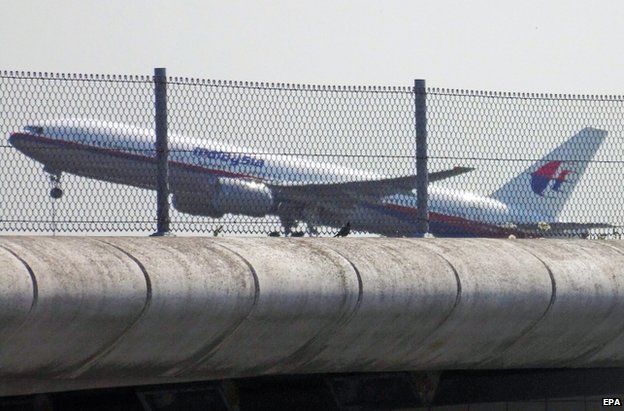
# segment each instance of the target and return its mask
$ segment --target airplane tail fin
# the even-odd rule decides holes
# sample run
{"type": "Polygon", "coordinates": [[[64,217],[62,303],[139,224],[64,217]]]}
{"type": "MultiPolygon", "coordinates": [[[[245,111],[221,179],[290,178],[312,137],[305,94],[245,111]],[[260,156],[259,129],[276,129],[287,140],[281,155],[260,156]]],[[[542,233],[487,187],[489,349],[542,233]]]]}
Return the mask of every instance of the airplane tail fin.
{"type": "Polygon", "coordinates": [[[524,171],[506,183],[490,196],[508,205],[511,212],[520,222],[557,221],[559,215],[584,173],[589,162],[594,156],[607,135],[607,131],[593,128],[585,128],[524,171]]]}

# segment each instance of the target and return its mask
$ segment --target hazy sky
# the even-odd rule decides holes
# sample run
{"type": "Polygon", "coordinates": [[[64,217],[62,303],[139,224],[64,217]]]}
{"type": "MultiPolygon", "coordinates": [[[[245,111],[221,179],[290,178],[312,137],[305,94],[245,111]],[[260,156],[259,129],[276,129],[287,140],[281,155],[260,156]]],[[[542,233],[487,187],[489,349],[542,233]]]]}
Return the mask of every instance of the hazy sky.
{"type": "Polygon", "coordinates": [[[65,0],[48,1],[0,0],[2,20],[0,27],[0,69],[66,72],[150,74],[155,66],[165,66],[171,75],[205,78],[328,84],[408,85],[416,78],[426,78],[429,86],[494,90],[572,92],[624,94],[624,56],[621,45],[624,40],[624,1],[555,0],[549,1],[305,1],[149,1],[145,0],[105,1],[65,0]]]}

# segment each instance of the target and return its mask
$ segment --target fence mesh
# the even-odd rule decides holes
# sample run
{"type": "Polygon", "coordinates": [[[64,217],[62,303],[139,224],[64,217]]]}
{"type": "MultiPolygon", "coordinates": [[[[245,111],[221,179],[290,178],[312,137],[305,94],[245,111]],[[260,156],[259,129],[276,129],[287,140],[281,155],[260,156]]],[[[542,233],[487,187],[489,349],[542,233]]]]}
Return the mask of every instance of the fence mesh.
{"type": "MultiPolygon", "coordinates": [[[[334,235],[348,223],[353,233],[410,236],[417,234],[415,182],[416,148],[414,93],[413,87],[349,87],[213,81],[171,77],[167,79],[171,229],[176,233],[275,235],[334,235]]],[[[622,149],[622,97],[472,92],[429,88],[427,98],[430,231],[437,236],[618,236],[622,221],[618,206],[624,195],[620,186],[622,149]]],[[[156,229],[156,159],[154,125],[154,79],[150,76],[111,76],[0,72],[0,232],[123,233],[148,234],[156,229]]]]}

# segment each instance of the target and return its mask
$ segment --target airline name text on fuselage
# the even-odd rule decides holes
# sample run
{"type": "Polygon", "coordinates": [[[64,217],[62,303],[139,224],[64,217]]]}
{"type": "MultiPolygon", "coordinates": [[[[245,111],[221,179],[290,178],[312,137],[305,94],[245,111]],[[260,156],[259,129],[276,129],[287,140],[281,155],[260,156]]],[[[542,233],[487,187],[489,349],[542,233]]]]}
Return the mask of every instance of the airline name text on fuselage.
{"type": "Polygon", "coordinates": [[[233,166],[244,165],[248,165],[253,167],[262,168],[266,165],[264,159],[258,159],[248,155],[243,155],[239,153],[233,153],[207,149],[198,147],[193,150],[194,154],[200,157],[215,160],[222,162],[228,163],[233,166]]]}

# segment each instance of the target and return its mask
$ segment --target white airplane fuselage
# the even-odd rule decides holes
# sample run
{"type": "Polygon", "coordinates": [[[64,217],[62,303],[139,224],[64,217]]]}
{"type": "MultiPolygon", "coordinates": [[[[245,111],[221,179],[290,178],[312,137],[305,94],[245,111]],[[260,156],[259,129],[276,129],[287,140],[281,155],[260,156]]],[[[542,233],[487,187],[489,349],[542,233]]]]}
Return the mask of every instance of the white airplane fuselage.
{"type": "MultiPolygon", "coordinates": [[[[411,236],[417,233],[417,199],[415,193],[389,195],[377,201],[364,200],[346,209],[308,207],[304,198],[299,204],[281,200],[279,191],[268,186],[289,184],[294,185],[374,180],[388,177],[380,175],[290,155],[256,154],[251,150],[203,139],[195,139],[174,135],[169,135],[169,183],[174,205],[181,212],[218,218],[227,213],[260,217],[269,215],[282,216],[286,214],[297,220],[316,225],[339,227],[348,221],[355,230],[394,236],[411,236]]],[[[66,121],[44,122],[12,134],[8,140],[15,148],[44,165],[46,171],[52,174],[66,173],[146,189],[156,189],[156,156],[153,131],[138,128],[124,124],[81,120],[72,122],[66,121]]],[[[513,232],[506,224],[518,219],[518,213],[512,214],[508,206],[501,201],[472,193],[444,188],[432,184],[429,189],[430,233],[441,236],[506,236],[513,232]]],[[[526,221],[536,221],[540,217],[527,214],[520,218],[526,221]]]]}

